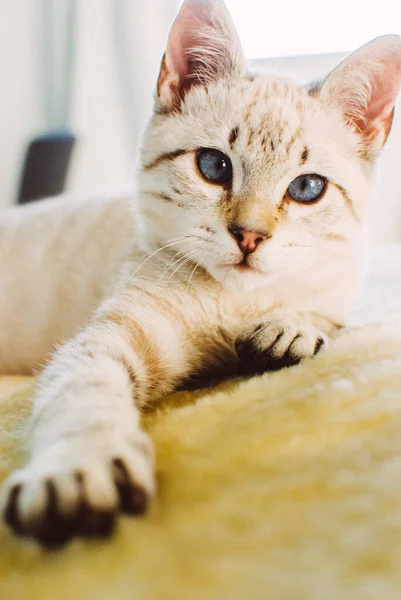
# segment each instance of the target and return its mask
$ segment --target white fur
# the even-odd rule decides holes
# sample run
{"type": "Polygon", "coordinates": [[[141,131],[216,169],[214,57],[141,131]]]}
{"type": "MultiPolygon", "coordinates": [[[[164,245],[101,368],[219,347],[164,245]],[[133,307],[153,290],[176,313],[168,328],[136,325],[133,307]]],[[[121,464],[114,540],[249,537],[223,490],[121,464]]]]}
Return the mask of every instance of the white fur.
{"type": "Polygon", "coordinates": [[[63,342],[65,338],[77,332],[103,297],[107,294],[113,279],[117,275],[133,234],[131,203],[132,192],[126,191],[113,197],[100,196],[80,198],[70,195],[4,211],[0,217],[0,373],[28,373],[48,362],[56,344],[63,342]]]}

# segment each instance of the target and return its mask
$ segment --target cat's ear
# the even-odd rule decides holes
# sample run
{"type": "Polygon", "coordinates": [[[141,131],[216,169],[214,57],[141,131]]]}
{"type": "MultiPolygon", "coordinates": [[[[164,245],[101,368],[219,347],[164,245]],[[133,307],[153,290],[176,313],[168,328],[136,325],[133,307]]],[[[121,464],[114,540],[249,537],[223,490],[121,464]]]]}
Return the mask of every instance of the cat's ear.
{"type": "Polygon", "coordinates": [[[189,88],[194,85],[205,85],[222,77],[230,75],[240,75],[247,70],[238,36],[223,0],[185,0],[170,30],[166,51],[163,58],[157,86],[157,103],[163,110],[167,111],[178,107],[189,88]]]}
{"type": "Polygon", "coordinates": [[[322,100],[335,104],[342,110],[346,123],[353,127],[361,137],[363,152],[368,156],[374,157],[384,144],[391,128],[394,110],[394,106],[401,83],[401,38],[393,34],[377,38],[353,53],[331,72],[320,88],[319,95],[322,100]]]}

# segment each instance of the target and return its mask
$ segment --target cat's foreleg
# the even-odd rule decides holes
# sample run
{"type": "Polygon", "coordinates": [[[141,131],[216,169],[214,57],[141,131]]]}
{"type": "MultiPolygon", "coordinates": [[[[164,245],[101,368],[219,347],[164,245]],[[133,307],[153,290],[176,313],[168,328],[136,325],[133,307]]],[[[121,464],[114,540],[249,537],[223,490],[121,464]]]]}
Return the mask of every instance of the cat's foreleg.
{"type": "Polygon", "coordinates": [[[16,533],[36,539],[46,545],[58,545],[75,535],[101,535],[110,533],[118,512],[143,513],[154,492],[153,458],[151,442],[140,426],[140,407],[173,388],[191,366],[184,356],[185,329],[160,310],[156,312],[149,305],[141,307],[133,300],[137,315],[116,308],[100,316],[73,340],[60,349],[42,376],[37,394],[29,439],[29,461],[26,467],[12,474],[5,486],[3,511],[5,520],[16,533]]]}

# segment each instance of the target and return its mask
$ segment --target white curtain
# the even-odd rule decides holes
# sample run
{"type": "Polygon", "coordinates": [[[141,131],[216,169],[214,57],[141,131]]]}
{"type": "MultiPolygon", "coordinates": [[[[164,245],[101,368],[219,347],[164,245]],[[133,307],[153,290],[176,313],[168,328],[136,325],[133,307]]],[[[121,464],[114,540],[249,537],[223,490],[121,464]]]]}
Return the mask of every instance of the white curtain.
{"type": "Polygon", "coordinates": [[[154,91],[161,58],[164,49],[169,28],[180,3],[179,0],[110,0],[111,21],[116,69],[129,144],[133,155],[136,154],[142,129],[151,112],[154,91]]]}
{"type": "Polygon", "coordinates": [[[131,184],[134,178],[140,140],[144,126],[152,111],[153,97],[157,76],[169,29],[180,4],[180,0],[78,0],[78,37],[72,124],[79,141],[76,148],[67,187],[72,190],[111,189],[131,184]]]}

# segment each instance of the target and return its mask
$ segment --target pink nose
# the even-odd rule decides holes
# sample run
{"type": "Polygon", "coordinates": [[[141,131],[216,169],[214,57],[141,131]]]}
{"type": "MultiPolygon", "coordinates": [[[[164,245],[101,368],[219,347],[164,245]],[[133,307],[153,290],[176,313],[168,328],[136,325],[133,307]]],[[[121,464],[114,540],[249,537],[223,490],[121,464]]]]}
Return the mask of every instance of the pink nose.
{"type": "Polygon", "coordinates": [[[236,240],[238,245],[242,252],[246,255],[254,252],[259,244],[270,237],[272,237],[269,234],[247,230],[243,228],[237,228],[233,229],[230,229],[230,232],[236,240]]]}

